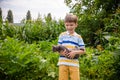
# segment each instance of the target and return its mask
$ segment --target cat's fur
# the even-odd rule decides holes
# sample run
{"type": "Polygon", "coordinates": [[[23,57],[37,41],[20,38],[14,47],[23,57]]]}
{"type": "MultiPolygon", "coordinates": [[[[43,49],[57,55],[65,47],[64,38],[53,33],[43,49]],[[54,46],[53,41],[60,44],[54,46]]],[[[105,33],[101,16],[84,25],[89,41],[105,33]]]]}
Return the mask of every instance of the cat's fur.
{"type": "MultiPolygon", "coordinates": [[[[52,48],[53,52],[59,52],[60,53],[62,51],[66,50],[66,54],[70,52],[72,52],[64,46],[60,45],[56,45],[58,46],[53,46],[52,48]]],[[[72,59],[78,59],[79,58],[79,54],[76,54],[74,58],[72,59]]],[[[82,50],[84,49],[80,49],[76,47],[75,50],[82,50]]],[[[70,57],[66,56],[64,56],[68,58],[70,57]]]]}

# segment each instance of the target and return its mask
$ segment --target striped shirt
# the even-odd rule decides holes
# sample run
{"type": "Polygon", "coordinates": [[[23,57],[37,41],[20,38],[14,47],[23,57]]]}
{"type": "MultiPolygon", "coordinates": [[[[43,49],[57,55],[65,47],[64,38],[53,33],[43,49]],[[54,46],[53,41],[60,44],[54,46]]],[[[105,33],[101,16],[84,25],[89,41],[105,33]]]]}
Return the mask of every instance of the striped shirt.
{"type": "MultiPolygon", "coordinates": [[[[82,35],[80,35],[75,32],[71,35],[71,33],[70,35],[67,31],[62,33],[61,33],[58,40],[58,44],[64,46],[69,49],[71,50],[75,48],[76,46],[81,48],[84,49],[85,47],[83,40],[81,36],[82,35]]],[[[73,66],[79,67],[79,63],[78,59],[69,59],[65,57],[61,56],[59,58],[58,65],[62,65],[73,66]]]]}

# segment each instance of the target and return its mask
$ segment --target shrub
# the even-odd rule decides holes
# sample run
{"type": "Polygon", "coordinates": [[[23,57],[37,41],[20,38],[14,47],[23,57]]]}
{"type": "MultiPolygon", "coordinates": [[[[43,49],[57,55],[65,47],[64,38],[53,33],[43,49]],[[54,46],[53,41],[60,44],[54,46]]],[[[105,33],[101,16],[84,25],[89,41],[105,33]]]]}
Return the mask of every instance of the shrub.
{"type": "Polygon", "coordinates": [[[51,53],[50,51],[46,53],[47,52],[42,52],[35,43],[33,44],[29,44],[19,41],[19,40],[8,37],[3,41],[1,41],[0,46],[0,65],[1,63],[0,68],[0,79],[5,80],[27,80],[31,79],[34,80],[38,79],[43,80],[57,80],[57,76],[58,76],[57,72],[58,72],[56,65],[57,61],[57,56],[59,55],[51,53]]]}

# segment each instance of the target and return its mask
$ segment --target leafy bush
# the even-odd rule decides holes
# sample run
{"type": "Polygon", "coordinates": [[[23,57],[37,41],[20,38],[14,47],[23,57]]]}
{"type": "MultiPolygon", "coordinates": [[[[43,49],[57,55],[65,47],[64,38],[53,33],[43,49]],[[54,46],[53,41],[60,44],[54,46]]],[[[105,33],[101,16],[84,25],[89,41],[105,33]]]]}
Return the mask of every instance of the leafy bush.
{"type": "Polygon", "coordinates": [[[82,56],[82,58],[80,58],[80,62],[81,68],[80,67],[81,73],[82,78],[85,78],[93,80],[93,79],[102,80],[100,79],[105,80],[118,80],[120,79],[119,75],[120,73],[119,69],[120,71],[120,62],[119,64],[120,58],[120,53],[119,55],[120,49],[120,38],[115,36],[114,38],[114,36],[110,36],[108,40],[109,44],[105,46],[105,49],[101,51],[100,51],[97,49],[90,48],[86,48],[86,56],[82,56]]]}
{"type": "MultiPolygon", "coordinates": [[[[57,38],[56,40],[51,42],[47,41],[43,41],[35,42],[31,44],[26,43],[17,39],[16,39],[8,37],[4,40],[1,40],[0,43],[0,75],[0,79],[5,80],[30,80],[28,79],[37,80],[57,80],[58,78],[58,69],[57,64],[59,55],[52,52],[51,50],[52,46],[57,44],[57,38]]],[[[79,58],[80,62],[80,69],[81,75],[80,73],[81,79],[91,79],[89,80],[95,79],[99,80],[103,79],[104,80],[108,80],[112,78],[112,77],[117,80],[115,77],[117,77],[118,79],[119,71],[117,71],[119,68],[119,58],[115,58],[113,51],[109,50],[112,48],[107,48],[106,50],[100,51],[96,49],[90,48],[86,48],[86,55],[83,55],[79,58]]]]}
{"type": "Polygon", "coordinates": [[[56,65],[58,56],[59,55],[51,53],[51,51],[47,52],[48,53],[44,52],[40,51],[40,50],[36,44],[35,43],[33,44],[28,44],[12,38],[6,37],[8,38],[3,41],[1,41],[0,46],[0,72],[1,76],[0,74],[0,79],[5,80],[27,80],[31,79],[34,80],[38,79],[43,80],[57,80],[58,72],[56,65]]]}
{"type": "Polygon", "coordinates": [[[115,74],[111,75],[111,79],[114,80],[120,80],[120,75],[119,77],[120,73],[120,53],[119,55],[120,51],[120,38],[117,36],[113,37],[113,35],[109,40],[109,47],[107,48],[108,50],[113,52],[114,56],[114,63],[112,64],[114,67],[115,72],[113,73],[115,74]]]}
{"type": "Polygon", "coordinates": [[[34,21],[33,21],[25,23],[25,25],[23,26],[16,26],[13,24],[9,24],[8,22],[4,23],[5,24],[0,23],[0,39],[2,40],[6,38],[7,36],[16,38],[18,39],[29,43],[41,41],[51,41],[56,39],[59,35],[59,34],[65,30],[63,20],[59,20],[58,22],[54,20],[52,20],[48,22],[44,22],[41,20],[38,21],[38,20],[34,21]]]}
{"type": "MultiPolygon", "coordinates": [[[[53,80],[57,80],[58,78],[58,67],[56,66],[58,59],[58,54],[54,54],[51,50],[52,46],[57,44],[57,38],[59,34],[65,30],[63,20],[56,21],[54,20],[50,20],[47,18],[45,18],[45,21],[41,19],[34,21],[27,22],[24,26],[14,26],[13,24],[5,23],[4,24],[0,23],[0,79],[5,80],[53,80]]],[[[82,80],[110,80],[110,79],[114,80],[118,80],[120,79],[119,74],[120,76],[120,54],[119,56],[120,48],[120,26],[119,21],[120,17],[119,12],[116,11],[116,13],[112,14],[107,17],[105,17],[102,12],[98,15],[84,14],[78,14],[79,20],[78,26],[76,31],[83,36],[83,38],[85,42],[88,47],[86,49],[86,55],[83,55],[79,58],[80,62],[80,69],[81,75],[80,75],[82,80]],[[97,49],[94,48],[97,46],[97,49]],[[90,47],[92,44],[92,48],[90,47]],[[103,15],[104,17],[102,20],[103,15]]]]}
{"type": "Polygon", "coordinates": [[[82,77],[86,77],[88,79],[94,80],[92,79],[96,80],[95,79],[99,80],[103,79],[104,80],[109,80],[112,74],[113,76],[114,72],[114,66],[112,65],[114,62],[113,54],[112,54],[108,51],[107,50],[100,52],[98,50],[90,48],[87,48],[86,51],[86,56],[84,56],[81,58],[80,59],[80,63],[81,67],[80,65],[81,75],[82,77]]]}

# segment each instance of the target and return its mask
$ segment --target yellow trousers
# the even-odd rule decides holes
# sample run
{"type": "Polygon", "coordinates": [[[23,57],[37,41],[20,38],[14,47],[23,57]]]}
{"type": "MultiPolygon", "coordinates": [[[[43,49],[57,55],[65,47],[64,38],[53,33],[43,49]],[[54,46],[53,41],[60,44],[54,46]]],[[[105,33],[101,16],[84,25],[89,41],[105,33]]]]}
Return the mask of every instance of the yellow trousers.
{"type": "Polygon", "coordinates": [[[59,80],[69,80],[69,76],[70,78],[70,80],[80,80],[80,73],[79,75],[80,71],[79,73],[79,67],[70,66],[60,65],[59,68],[59,80]]]}

